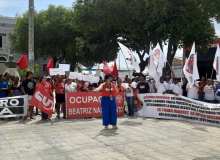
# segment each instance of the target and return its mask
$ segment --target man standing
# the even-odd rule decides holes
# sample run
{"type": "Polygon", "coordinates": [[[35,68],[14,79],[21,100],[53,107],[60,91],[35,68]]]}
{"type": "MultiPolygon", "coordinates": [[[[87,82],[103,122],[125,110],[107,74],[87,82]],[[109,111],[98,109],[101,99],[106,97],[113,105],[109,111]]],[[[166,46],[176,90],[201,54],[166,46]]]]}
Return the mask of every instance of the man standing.
{"type": "Polygon", "coordinates": [[[140,81],[137,86],[137,88],[140,94],[147,93],[151,93],[151,91],[148,83],[146,82],[144,82],[144,78],[142,77],[140,77],[140,81]]]}
{"type": "Polygon", "coordinates": [[[156,83],[154,80],[154,90],[156,90],[156,93],[160,93],[165,94],[166,92],[166,84],[164,83],[164,79],[162,76],[160,79],[160,83],[159,81],[156,85],[155,83],[156,83]]]}
{"type": "Polygon", "coordinates": [[[4,78],[3,75],[0,75],[0,98],[2,98],[6,97],[6,93],[8,90],[8,86],[6,82],[4,82],[4,78]]]}
{"type": "Polygon", "coordinates": [[[148,84],[150,88],[151,92],[151,93],[155,93],[155,91],[153,87],[154,85],[154,81],[156,81],[152,79],[148,76],[146,76],[146,81],[148,84]]]}
{"type": "Polygon", "coordinates": [[[210,103],[215,103],[214,93],[215,89],[215,87],[213,83],[212,79],[208,79],[207,82],[207,84],[204,88],[204,98],[205,102],[210,103]]]}
{"type": "Polygon", "coordinates": [[[196,81],[195,80],[193,87],[191,88],[190,89],[189,82],[186,87],[187,97],[190,98],[197,100],[198,99],[198,95],[197,95],[199,88],[198,82],[196,81]]]}
{"type": "Polygon", "coordinates": [[[167,93],[171,93],[170,89],[172,82],[173,84],[173,80],[175,76],[175,75],[171,66],[170,69],[172,74],[172,78],[169,77],[171,76],[166,76],[165,79],[165,81],[167,93]]]}
{"type": "Polygon", "coordinates": [[[179,83],[178,78],[175,77],[173,80],[174,83],[170,85],[170,93],[175,95],[178,96],[181,90],[181,86],[182,87],[179,83]]]}
{"type": "MultiPolygon", "coordinates": [[[[36,88],[36,81],[33,80],[33,74],[30,70],[29,72],[28,70],[27,75],[26,81],[25,79],[22,83],[21,90],[24,96],[25,95],[27,94],[28,96],[28,103],[30,103],[31,100],[33,95],[36,88]]],[[[30,119],[33,119],[33,110],[34,106],[30,105],[29,104],[30,117],[30,119]]],[[[28,116],[25,116],[25,120],[27,117],[28,116]]]]}
{"type": "Polygon", "coordinates": [[[204,99],[204,88],[207,84],[205,80],[205,79],[204,75],[201,79],[202,80],[198,83],[199,85],[198,98],[199,101],[203,101],[204,99]]]}

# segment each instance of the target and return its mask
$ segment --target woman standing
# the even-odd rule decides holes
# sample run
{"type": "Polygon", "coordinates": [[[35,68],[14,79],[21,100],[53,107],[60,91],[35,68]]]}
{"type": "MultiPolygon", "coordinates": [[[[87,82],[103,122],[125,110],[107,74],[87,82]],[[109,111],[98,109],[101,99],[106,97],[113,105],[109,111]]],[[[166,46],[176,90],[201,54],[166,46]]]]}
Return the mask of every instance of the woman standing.
{"type": "Polygon", "coordinates": [[[22,95],[21,88],[21,83],[19,83],[19,77],[15,76],[14,81],[12,84],[11,89],[12,91],[13,89],[14,96],[18,96],[22,95]]]}
{"type": "Polygon", "coordinates": [[[63,111],[63,118],[66,119],[66,115],[65,100],[65,85],[64,85],[62,77],[57,75],[56,78],[55,89],[56,87],[56,108],[58,116],[58,119],[60,119],[60,105],[62,105],[63,111]]]}
{"type": "MultiPolygon", "coordinates": [[[[53,93],[51,89],[51,84],[45,81],[47,80],[46,76],[42,76],[40,79],[41,84],[42,84],[51,97],[53,97],[53,93]]],[[[42,120],[48,120],[48,115],[42,111],[42,120]]]]}
{"type": "Polygon", "coordinates": [[[105,75],[105,80],[106,82],[101,84],[95,91],[100,92],[98,91],[102,90],[102,96],[101,100],[102,114],[103,124],[105,127],[105,129],[108,129],[108,125],[113,125],[111,126],[115,129],[118,129],[117,122],[117,112],[116,101],[114,96],[115,92],[118,92],[119,90],[113,82],[112,84],[113,76],[113,75],[109,73],[105,75]]]}

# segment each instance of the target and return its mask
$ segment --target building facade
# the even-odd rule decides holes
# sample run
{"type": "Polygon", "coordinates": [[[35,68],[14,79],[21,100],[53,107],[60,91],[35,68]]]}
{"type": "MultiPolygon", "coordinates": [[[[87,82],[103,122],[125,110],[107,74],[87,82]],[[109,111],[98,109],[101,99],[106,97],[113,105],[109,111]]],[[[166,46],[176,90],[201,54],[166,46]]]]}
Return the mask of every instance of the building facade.
{"type": "MultiPolygon", "coordinates": [[[[14,30],[13,27],[15,26],[16,22],[16,18],[12,17],[5,17],[0,15],[0,74],[3,74],[6,68],[5,64],[8,60],[10,54],[11,56],[11,53],[14,57],[14,61],[18,62],[17,61],[19,60],[23,53],[16,52],[12,52],[10,48],[11,44],[10,40],[9,39],[9,33],[12,32],[13,34],[14,30]]],[[[46,66],[49,60],[39,59],[34,62],[37,64],[39,64],[39,74],[42,75],[47,75],[46,66]]],[[[27,31],[28,33],[28,30],[27,31]]]]}

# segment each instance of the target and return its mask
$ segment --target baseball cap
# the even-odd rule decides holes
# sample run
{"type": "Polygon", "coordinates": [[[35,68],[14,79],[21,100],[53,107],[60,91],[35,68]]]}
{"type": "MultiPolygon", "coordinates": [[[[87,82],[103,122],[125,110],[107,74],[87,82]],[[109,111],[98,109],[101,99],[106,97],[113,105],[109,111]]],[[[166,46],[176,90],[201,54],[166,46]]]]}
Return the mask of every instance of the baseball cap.
{"type": "Polygon", "coordinates": [[[146,76],[146,80],[150,80],[150,77],[148,76],[146,76]]]}
{"type": "Polygon", "coordinates": [[[119,77],[117,81],[122,81],[121,77],[120,79],[119,77]]]}
{"type": "Polygon", "coordinates": [[[51,77],[49,76],[47,76],[47,79],[51,79],[51,77]]]}

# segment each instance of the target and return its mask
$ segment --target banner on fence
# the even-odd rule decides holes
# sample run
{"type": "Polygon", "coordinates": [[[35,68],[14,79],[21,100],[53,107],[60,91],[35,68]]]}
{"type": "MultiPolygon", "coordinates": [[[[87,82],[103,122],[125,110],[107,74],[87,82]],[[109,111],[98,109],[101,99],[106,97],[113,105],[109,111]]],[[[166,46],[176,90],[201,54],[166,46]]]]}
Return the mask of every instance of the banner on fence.
{"type": "MultiPolygon", "coordinates": [[[[67,92],[66,95],[66,105],[67,117],[68,119],[73,118],[95,117],[102,117],[101,102],[101,92],[67,92]]],[[[119,116],[123,116],[124,108],[124,93],[122,92],[117,92],[115,95],[116,102],[117,106],[117,115],[119,116]]]]}
{"type": "Polygon", "coordinates": [[[23,95],[25,96],[20,96],[10,97],[0,98],[0,118],[13,117],[23,116],[27,114],[28,97],[27,95],[23,95]]]}
{"type": "Polygon", "coordinates": [[[157,118],[170,119],[181,120],[200,123],[216,125],[220,126],[220,104],[212,104],[199,101],[191,99],[186,97],[181,96],[177,96],[170,94],[151,93],[147,94],[138,94],[138,97],[139,105],[136,105],[135,111],[135,115],[138,116],[157,118]]]}

